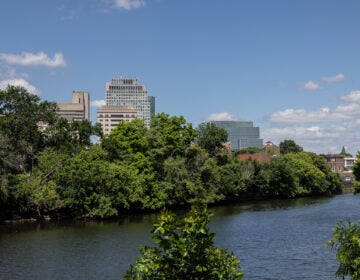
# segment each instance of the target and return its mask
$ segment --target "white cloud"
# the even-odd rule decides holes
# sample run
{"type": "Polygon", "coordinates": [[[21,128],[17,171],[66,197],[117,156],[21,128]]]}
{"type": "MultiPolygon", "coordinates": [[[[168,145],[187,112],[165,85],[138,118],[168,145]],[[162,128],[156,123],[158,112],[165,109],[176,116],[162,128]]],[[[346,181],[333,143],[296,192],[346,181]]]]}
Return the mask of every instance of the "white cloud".
{"type": "Polygon", "coordinates": [[[46,53],[42,52],[34,53],[24,52],[20,54],[14,54],[0,53],[0,60],[4,61],[7,64],[11,65],[30,66],[42,66],[54,68],[55,67],[64,67],[66,66],[66,62],[63,57],[62,53],[56,53],[53,58],[50,58],[46,53]]]}
{"type": "Polygon", "coordinates": [[[311,81],[309,81],[300,87],[305,90],[312,91],[319,90],[321,88],[319,84],[315,83],[316,82],[309,80],[311,81]]]}
{"type": "Polygon", "coordinates": [[[6,89],[8,85],[19,86],[26,88],[29,92],[34,94],[39,95],[40,93],[36,88],[36,87],[24,79],[20,78],[17,78],[5,80],[0,81],[0,89],[4,90],[5,89],[6,89]]]}
{"type": "Polygon", "coordinates": [[[353,91],[351,92],[347,95],[346,96],[342,96],[340,99],[346,102],[360,102],[360,91],[353,91]]]}
{"type": "Polygon", "coordinates": [[[346,146],[346,151],[349,152],[355,156],[359,150],[360,144],[360,139],[356,133],[356,129],[354,129],[353,124],[343,123],[328,126],[292,126],[280,128],[278,127],[265,129],[261,131],[261,136],[265,141],[269,140],[277,144],[286,139],[291,139],[304,148],[305,151],[311,151],[319,154],[322,153],[326,154],[329,153],[340,153],[342,146],[346,146]]]}
{"type": "Polygon", "coordinates": [[[341,74],[335,75],[337,76],[324,77],[321,79],[325,82],[330,83],[338,82],[341,81],[345,79],[345,76],[344,75],[340,73],[341,74]]]}
{"type": "Polygon", "coordinates": [[[113,6],[116,8],[124,9],[126,10],[130,10],[140,8],[146,6],[146,1],[144,0],[112,0],[113,6]]]}
{"type": "Polygon", "coordinates": [[[308,111],[305,109],[287,109],[283,111],[273,113],[270,117],[267,118],[268,121],[274,123],[286,123],[290,124],[301,123],[330,122],[351,118],[349,112],[343,112],[340,106],[335,110],[331,110],[328,108],[322,108],[318,110],[314,111],[308,111]]]}
{"type": "Polygon", "coordinates": [[[98,107],[104,106],[106,105],[106,101],[104,100],[93,100],[95,101],[91,101],[91,107],[96,107],[100,108],[98,107]]]}
{"type": "Polygon", "coordinates": [[[354,156],[360,148],[360,135],[358,131],[360,131],[360,91],[353,91],[339,98],[339,104],[333,108],[322,108],[311,111],[304,109],[288,109],[274,113],[267,118],[270,128],[263,129],[261,135],[264,140],[268,140],[279,143],[285,139],[292,139],[306,150],[318,153],[339,153],[342,146],[346,146],[354,156]]]}
{"type": "Polygon", "coordinates": [[[295,139],[303,141],[306,140],[322,139],[332,137],[338,137],[340,133],[336,130],[330,130],[322,127],[316,126],[312,126],[308,127],[304,126],[288,126],[290,127],[275,128],[265,129],[262,133],[262,137],[268,138],[285,139],[295,139]]]}
{"type": "Polygon", "coordinates": [[[236,115],[228,113],[229,112],[222,112],[220,113],[214,113],[207,117],[206,120],[209,121],[237,121],[238,119],[238,117],[236,115]]]}
{"type": "Polygon", "coordinates": [[[309,111],[305,109],[287,109],[283,111],[276,112],[269,116],[266,120],[272,123],[285,124],[305,123],[328,122],[341,122],[347,120],[356,119],[360,119],[360,91],[352,91],[347,95],[340,97],[341,103],[333,109],[327,108],[321,108],[317,110],[313,111],[309,111]]]}

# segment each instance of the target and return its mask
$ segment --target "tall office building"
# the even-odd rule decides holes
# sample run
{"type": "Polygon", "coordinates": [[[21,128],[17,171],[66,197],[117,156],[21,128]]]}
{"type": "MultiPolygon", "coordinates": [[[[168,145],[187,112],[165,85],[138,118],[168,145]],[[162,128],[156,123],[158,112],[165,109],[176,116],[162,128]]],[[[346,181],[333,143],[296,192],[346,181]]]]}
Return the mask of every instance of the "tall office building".
{"type": "Polygon", "coordinates": [[[62,117],[67,119],[69,121],[76,121],[89,120],[90,118],[89,110],[90,104],[90,97],[88,92],[82,91],[73,91],[72,94],[72,102],[70,103],[58,103],[58,109],[57,113],[62,117]]]}
{"type": "Polygon", "coordinates": [[[259,127],[254,127],[253,122],[249,121],[210,121],[213,123],[217,125],[217,126],[226,130],[228,134],[228,139],[231,143],[231,150],[237,150],[250,147],[263,148],[263,139],[260,139],[260,131],[259,127]]]}
{"type": "Polygon", "coordinates": [[[136,110],[131,106],[102,106],[97,112],[97,122],[101,124],[103,133],[105,135],[109,135],[111,131],[117,127],[120,122],[129,122],[135,119],[137,116],[136,110]]]}
{"type": "Polygon", "coordinates": [[[137,114],[137,118],[142,119],[147,127],[149,127],[151,118],[154,113],[155,115],[155,97],[149,96],[145,86],[140,84],[139,83],[137,78],[113,78],[110,82],[106,83],[106,106],[131,106],[136,110],[137,114]]]}

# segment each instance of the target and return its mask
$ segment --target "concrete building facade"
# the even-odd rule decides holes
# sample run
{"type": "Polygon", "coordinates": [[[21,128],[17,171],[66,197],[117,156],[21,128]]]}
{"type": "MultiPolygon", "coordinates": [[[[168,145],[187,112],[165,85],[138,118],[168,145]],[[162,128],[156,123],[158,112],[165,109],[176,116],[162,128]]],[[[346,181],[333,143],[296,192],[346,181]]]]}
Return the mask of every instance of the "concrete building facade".
{"type": "Polygon", "coordinates": [[[263,148],[263,139],[260,139],[260,131],[259,127],[254,127],[253,122],[249,121],[210,121],[213,123],[217,125],[217,126],[226,130],[228,134],[228,141],[230,141],[232,150],[238,150],[250,147],[263,148]]]}
{"type": "Polygon", "coordinates": [[[113,78],[110,82],[106,83],[106,106],[131,106],[136,110],[137,114],[137,118],[142,119],[147,127],[151,126],[150,125],[151,117],[155,112],[155,97],[149,96],[145,86],[139,83],[137,78],[113,78]]]}
{"type": "Polygon", "coordinates": [[[137,118],[137,111],[131,106],[104,106],[97,110],[97,122],[101,124],[103,133],[104,135],[108,135],[111,131],[117,127],[120,122],[129,122],[137,118]]]}
{"type": "Polygon", "coordinates": [[[71,122],[74,121],[90,120],[90,95],[88,92],[84,91],[73,91],[72,94],[72,102],[70,103],[58,103],[58,115],[66,119],[71,122]]]}

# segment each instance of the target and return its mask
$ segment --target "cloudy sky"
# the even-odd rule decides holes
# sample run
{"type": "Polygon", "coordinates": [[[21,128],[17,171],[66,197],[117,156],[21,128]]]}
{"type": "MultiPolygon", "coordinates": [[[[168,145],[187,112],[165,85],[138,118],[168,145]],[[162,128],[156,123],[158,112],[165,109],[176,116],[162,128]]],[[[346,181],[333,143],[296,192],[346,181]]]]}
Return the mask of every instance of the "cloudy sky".
{"type": "Polygon", "coordinates": [[[92,102],[92,121],[96,121],[96,110],[103,102],[105,95],[105,83],[114,77],[136,77],[147,87],[149,94],[156,97],[156,111],[175,115],[182,115],[195,126],[202,122],[210,120],[240,120],[253,121],[255,126],[260,126],[261,138],[272,141],[276,144],[285,139],[292,139],[306,150],[318,153],[333,153],[341,151],[342,146],[355,155],[360,149],[360,27],[359,20],[360,2],[356,0],[305,0],[301,1],[285,0],[111,0],[36,0],[5,0],[1,3],[0,16],[1,42],[0,47],[0,89],[9,84],[22,85],[45,100],[60,102],[70,102],[72,90],[89,90],[92,102]]]}

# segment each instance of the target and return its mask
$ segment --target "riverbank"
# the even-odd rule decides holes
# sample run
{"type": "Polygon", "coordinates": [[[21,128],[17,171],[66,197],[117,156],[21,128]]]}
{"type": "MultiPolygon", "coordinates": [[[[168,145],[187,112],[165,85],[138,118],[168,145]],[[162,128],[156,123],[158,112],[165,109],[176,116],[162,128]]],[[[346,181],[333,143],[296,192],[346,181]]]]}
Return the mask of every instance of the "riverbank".
{"type": "MultiPolygon", "coordinates": [[[[0,224],[10,224],[33,223],[52,221],[116,221],[119,217],[128,216],[136,216],[141,215],[158,214],[162,209],[166,209],[174,211],[186,211],[191,208],[191,204],[184,204],[182,205],[168,205],[158,209],[139,209],[123,211],[117,216],[103,218],[97,217],[89,218],[91,217],[71,217],[68,213],[52,211],[52,212],[45,215],[39,215],[36,213],[28,213],[23,216],[14,213],[10,218],[0,220],[0,224]]],[[[208,208],[211,209],[218,207],[230,207],[234,205],[239,205],[253,203],[259,203],[268,201],[272,201],[278,203],[283,203],[287,201],[292,201],[297,199],[306,198],[312,199],[333,197],[333,196],[352,193],[352,188],[348,187],[347,189],[343,188],[343,193],[338,193],[330,194],[332,193],[313,195],[301,195],[291,198],[245,198],[234,200],[219,201],[208,204],[208,208]]]]}
{"type": "MultiPolygon", "coordinates": [[[[329,197],[308,197],[304,198],[247,202],[212,207],[213,216],[209,224],[211,232],[216,232],[215,244],[234,253],[241,259],[241,267],[245,273],[244,280],[266,279],[271,280],[323,280],[334,279],[334,274],[338,264],[333,253],[323,245],[331,238],[332,229],[339,220],[360,221],[360,197],[348,194],[329,197]]],[[[0,225],[0,278],[16,280],[28,279],[99,280],[110,280],[121,279],[125,272],[139,255],[139,246],[144,245],[154,246],[150,231],[157,218],[156,214],[123,216],[114,220],[85,222],[73,220],[51,221],[46,222],[0,225]]]]}

